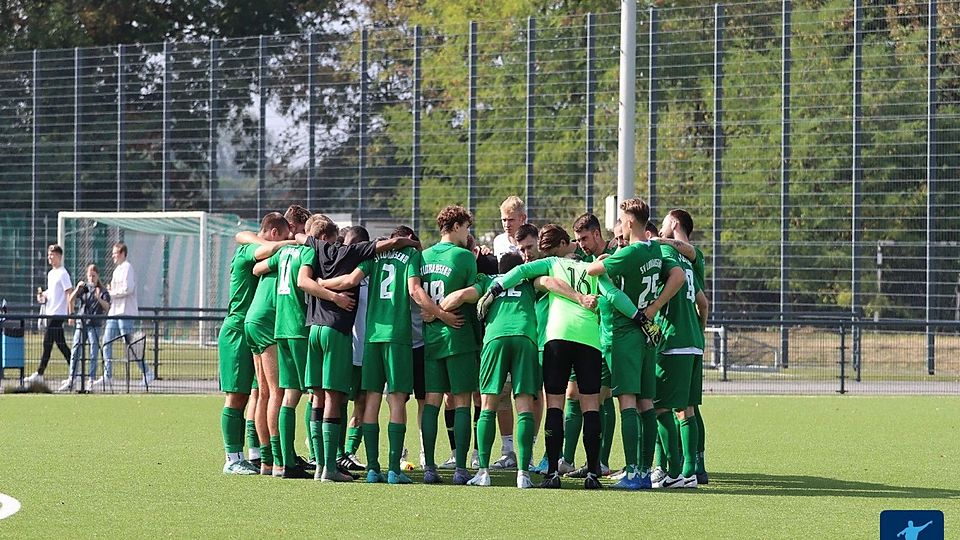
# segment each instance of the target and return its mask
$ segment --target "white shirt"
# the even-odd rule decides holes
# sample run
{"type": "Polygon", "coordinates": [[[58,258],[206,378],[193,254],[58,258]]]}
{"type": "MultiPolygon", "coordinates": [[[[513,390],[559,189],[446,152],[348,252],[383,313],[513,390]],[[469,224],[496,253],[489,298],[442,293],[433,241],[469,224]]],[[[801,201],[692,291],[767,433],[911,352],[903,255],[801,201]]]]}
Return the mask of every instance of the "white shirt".
{"type": "Polygon", "coordinates": [[[69,274],[65,268],[63,266],[56,268],[52,268],[48,273],[47,281],[48,285],[47,290],[42,292],[46,300],[45,305],[44,314],[54,316],[52,315],[65,316],[68,314],[67,291],[72,288],[72,282],[69,274]]]}
{"type": "Polygon", "coordinates": [[[363,366],[364,341],[365,335],[365,317],[367,306],[367,302],[369,278],[365,277],[361,282],[357,299],[356,308],[356,317],[352,333],[353,366],[363,366]]]}
{"type": "Polygon", "coordinates": [[[125,260],[114,269],[110,286],[111,303],[108,315],[122,315],[135,316],[139,314],[136,288],[137,284],[135,272],[129,261],[125,260]]]}
{"type": "Polygon", "coordinates": [[[493,244],[493,252],[498,261],[504,254],[513,252],[514,253],[519,253],[519,249],[515,244],[511,243],[510,239],[506,232],[505,232],[495,236],[493,244]]]}

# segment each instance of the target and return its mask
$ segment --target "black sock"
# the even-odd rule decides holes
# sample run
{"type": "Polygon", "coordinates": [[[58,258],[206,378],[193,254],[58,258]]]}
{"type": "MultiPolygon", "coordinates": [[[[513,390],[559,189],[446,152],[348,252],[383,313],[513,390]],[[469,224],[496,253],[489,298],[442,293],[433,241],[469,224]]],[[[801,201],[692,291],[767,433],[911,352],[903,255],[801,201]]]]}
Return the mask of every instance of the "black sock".
{"type": "Polygon", "coordinates": [[[601,438],[601,433],[600,416],[599,411],[583,411],[583,442],[586,454],[588,471],[593,473],[599,475],[599,458],[601,438]]]}
{"type": "Polygon", "coordinates": [[[444,417],[449,443],[451,450],[456,450],[455,434],[454,430],[455,416],[455,409],[444,409],[444,417]]]}
{"type": "Polygon", "coordinates": [[[558,408],[548,408],[546,412],[544,428],[545,434],[545,441],[548,464],[548,474],[552,474],[557,472],[558,462],[562,452],[564,433],[564,422],[562,409],[558,408]]]}
{"type": "Polygon", "coordinates": [[[482,411],[481,407],[474,405],[473,430],[473,446],[474,450],[478,450],[478,442],[477,427],[482,411]]]}

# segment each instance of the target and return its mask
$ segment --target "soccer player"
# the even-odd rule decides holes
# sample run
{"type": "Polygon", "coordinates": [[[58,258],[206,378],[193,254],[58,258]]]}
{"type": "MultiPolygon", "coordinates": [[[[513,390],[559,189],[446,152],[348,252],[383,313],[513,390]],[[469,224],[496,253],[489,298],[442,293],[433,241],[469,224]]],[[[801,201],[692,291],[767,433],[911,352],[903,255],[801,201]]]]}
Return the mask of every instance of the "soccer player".
{"type": "Polygon", "coordinates": [[[505,231],[494,238],[493,247],[494,256],[499,260],[502,255],[509,252],[519,252],[519,247],[516,240],[516,233],[521,225],[527,224],[527,216],[524,202],[518,196],[509,196],[501,203],[500,207],[501,223],[505,231]]]}
{"type": "MultiPolygon", "coordinates": [[[[342,429],[337,461],[340,468],[349,471],[364,471],[366,466],[357,461],[356,454],[362,438],[362,425],[367,393],[362,389],[362,371],[366,325],[366,317],[368,300],[369,280],[364,278],[359,284],[357,299],[356,314],[352,335],[353,371],[349,399],[354,405],[349,421],[345,423],[342,429]]],[[[370,241],[369,232],[363,226],[352,226],[340,230],[340,234],[344,239],[343,243],[348,245],[360,242],[370,241]]],[[[346,419],[346,402],[341,407],[341,417],[346,419]]]]}
{"type": "MultiPolygon", "coordinates": [[[[656,348],[645,340],[643,333],[628,319],[619,313],[612,313],[612,320],[601,321],[606,325],[608,336],[616,335],[618,339],[609,341],[609,354],[606,359],[609,364],[613,393],[619,401],[621,417],[621,432],[626,462],[625,474],[614,487],[632,490],[651,487],[650,472],[657,435],[657,422],[653,404],[656,388],[656,348]]],[[[643,200],[634,198],[623,201],[619,209],[619,222],[625,238],[630,244],[606,258],[591,263],[587,270],[590,275],[609,275],[612,280],[620,283],[622,290],[641,311],[654,302],[661,283],[667,282],[672,272],[676,279],[684,279],[680,268],[669,269],[664,266],[659,245],[646,240],[644,230],[649,217],[649,208],[643,200]]]]}
{"type": "MultiPolygon", "coordinates": [[[[557,471],[564,435],[564,425],[561,407],[572,369],[577,375],[583,412],[583,437],[587,458],[588,471],[583,486],[588,489],[598,489],[600,437],[599,400],[602,356],[600,351],[599,320],[596,313],[557,294],[549,293],[544,341],[543,378],[548,408],[545,429],[548,458],[548,472],[540,487],[560,488],[560,478],[557,471]]],[[[564,281],[580,294],[594,295],[603,294],[617,310],[632,318],[641,313],[632,302],[605,277],[595,278],[586,273],[587,263],[564,258],[575,250],[568,234],[559,225],[549,224],[540,230],[539,248],[542,253],[554,256],[517,267],[504,276],[497,278],[478,304],[479,316],[485,316],[492,301],[497,295],[525,280],[547,275],[564,281]]]]}
{"type": "MultiPolygon", "coordinates": [[[[453,479],[455,485],[465,485],[471,477],[466,468],[466,460],[471,438],[471,422],[470,407],[472,395],[478,388],[478,351],[476,318],[465,309],[463,327],[455,328],[440,320],[425,322],[425,357],[424,368],[426,399],[422,421],[422,435],[425,457],[424,482],[430,484],[443,481],[437,471],[434,454],[437,434],[437,422],[443,394],[448,391],[454,395],[455,411],[454,431],[456,446],[456,468],[453,479]]],[[[472,217],[462,206],[450,205],[441,210],[436,219],[441,235],[441,241],[423,252],[422,278],[425,290],[435,304],[440,304],[448,293],[474,284],[477,274],[475,256],[465,248],[472,217]]]]}
{"type": "MultiPolygon", "coordinates": [[[[697,433],[696,476],[696,484],[706,484],[710,481],[704,465],[705,430],[700,409],[702,402],[702,368],[703,358],[702,353],[694,356],[694,366],[690,400],[690,406],[684,415],[695,420],[697,433]]],[[[694,258],[672,243],[692,262],[696,292],[696,304],[701,330],[700,339],[696,341],[702,351],[705,345],[702,333],[705,329],[709,313],[709,302],[705,293],[705,262],[703,252],[695,247],[694,258]]],[[[688,244],[694,227],[692,216],[686,210],[676,209],[670,211],[665,218],[661,233],[665,242],[677,241],[688,244]]],[[[681,424],[681,437],[685,433],[681,424]]]]}
{"type": "Polygon", "coordinates": [[[263,244],[245,244],[238,247],[231,262],[229,307],[218,338],[219,373],[221,390],[227,393],[221,415],[221,428],[226,456],[223,472],[229,474],[260,474],[261,470],[243,458],[244,412],[251,391],[254,374],[253,358],[247,340],[244,328],[244,320],[254,297],[259,279],[251,272],[257,262],[271,256],[285,244],[278,241],[288,238],[288,228],[286,220],[279,213],[270,213],[263,218],[258,236],[263,244]]]}

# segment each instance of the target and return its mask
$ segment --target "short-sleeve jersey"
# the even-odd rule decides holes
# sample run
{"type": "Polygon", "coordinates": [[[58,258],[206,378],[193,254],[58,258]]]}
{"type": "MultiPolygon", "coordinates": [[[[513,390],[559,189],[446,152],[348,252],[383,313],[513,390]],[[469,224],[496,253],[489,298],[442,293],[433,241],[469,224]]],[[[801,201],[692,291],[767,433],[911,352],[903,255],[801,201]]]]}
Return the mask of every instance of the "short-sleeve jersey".
{"type": "MultiPolygon", "coordinates": [[[[527,336],[534,344],[538,341],[536,305],[536,292],[530,282],[524,281],[517,285],[505,290],[494,299],[485,321],[486,325],[483,342],[485,344],[497,338],[511,336],[527,336]]],[[[478,274],[476,289],[481,295],[487,291],[493,283],[493,278],[484,274],[478,274]]]]}
{"type": "MultiPolygon", "coordinates": [[[[661,284],[666,281],[666,275],[663,271],[664,267],[659,244],[648,242],[634,242],[620,249],[602,262],[607,273],[613,282],[618,285],[636,306],[640,309],[644,309],[656,299],[661,284]]],[[[613,331],[628,328],[636,328],[633,321],[616,312],[613,316],[613,331]]]]}
{"type": "Polygon", "coordinates": [[[296,338],[301,338],[305,339],[309,337],[309,328],[306,324],[306,305],[303,291],[297,287],[297,278],[301,266],[311,264],[315,257],[315,250],[307,246],[285,246],[271,257],[268,264],[271,270],[276,270],[278,274],[276,284],[276,304],[275,337],[279,339],[296,338]]]}
{"type": "MultiPolygon", "coordinates": [[[[441,242],[429,248],[422,253],[421,277],[424,289],[433,301],[438,304],[445,298],[446,294],[476,284],[476,259],[472,252],[449,242],[441,242]]],[[[444,358],[453,355],[478,351],[479,347],[476,337],[476,317],[469,314],[466,307],[461,311],[466,322],[460,329],[453,328],[438,320],[424,324],[425,354],[427,358],[444,358]]]]}
{"type": "Polygon", "coordinates": [[[255,252],[259,246],[255,244],[245,244],[237,247],[230,265],[230,286],[228,311],[223,324],[238,329],[242,329],[247,311],[253,300],[259,278],[251,272],[256,263],[255,252]]]}
{"type": "Polygon", "coordinates": [[[369,287],[366,317],[366,332],[365,341],[369,343],[395,343],[405,345],[413,345],[410,290],[408,284],[410,278],[419,278],[422,261],[421,253],[416,248],[408,247],[401,250],[393,250],[378,254],[374,258],[361,263],[360,268],[369,279],[369,287]]]}
{"type": "MultiPolygon", "coordinates": [[[[685,279],[683,284],[657,316],[656,321],[661,327],[663,331],[664,341],[660,348],[664,354],[702,354],[702,333],[697,315],[696,302],[696,289],[693,266],[691,262],[678,253],[676,249],[667,244],[660,244],[664,267],[667,268],[667,272],[674,267],[679,267],[684,273],[685,279]]],[[[662,292],[663,283],[660,288],[662,292]]]]}
{"type": "Polygon", "coordinates": [[[705,258],[702,252],[699,248],[695,247],[696,259],[693,263],[693,266],[695,281],[697,292],[705,290],[705,258]]]}

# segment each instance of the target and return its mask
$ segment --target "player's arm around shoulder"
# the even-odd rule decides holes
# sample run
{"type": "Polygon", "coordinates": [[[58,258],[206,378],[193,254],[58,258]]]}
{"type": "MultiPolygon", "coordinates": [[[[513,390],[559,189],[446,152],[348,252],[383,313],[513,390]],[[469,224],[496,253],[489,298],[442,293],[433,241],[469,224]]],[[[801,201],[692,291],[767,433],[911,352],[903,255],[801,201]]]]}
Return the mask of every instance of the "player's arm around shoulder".
{"type": "Polygon", "coordinates": [[[492,278],[484,274],[478,274],[473,285],[460,289],[446,296],[440,304],[440,308],[446,311],[452,311],[458,308],[465,303],[477,303],[482,293],[489,289],[492,284],[492,278]]]}
{"type": "Polygon", "coordinates": [[[257,276],[262,276],[277,270],[279,258],[279,252],[273,254],[267,259],[258,261],[254,266],[252,270],[253,274],[257,276]]]}

